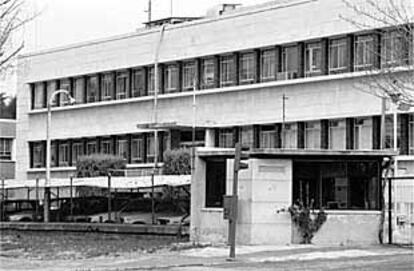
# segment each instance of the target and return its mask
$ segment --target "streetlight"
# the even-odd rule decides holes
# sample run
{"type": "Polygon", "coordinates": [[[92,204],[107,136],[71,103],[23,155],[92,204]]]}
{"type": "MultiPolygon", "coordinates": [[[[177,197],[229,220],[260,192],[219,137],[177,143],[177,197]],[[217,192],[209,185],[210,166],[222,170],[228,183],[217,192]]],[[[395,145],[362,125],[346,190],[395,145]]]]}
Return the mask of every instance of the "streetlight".
{"type": "Polygon", "coordinates": [[[50,222],[49,212],[50,206],[50,167],[51,143],[50,139],[51,121],[51,109],[57,95],[62,94],[66,95],[69,104],[74,104],[75,100],[66,89],[60,89],[53,92],[48,102],[47,107],[47,114],[46,137],[46,180],[44,190],[44,222],[50,222]]]}

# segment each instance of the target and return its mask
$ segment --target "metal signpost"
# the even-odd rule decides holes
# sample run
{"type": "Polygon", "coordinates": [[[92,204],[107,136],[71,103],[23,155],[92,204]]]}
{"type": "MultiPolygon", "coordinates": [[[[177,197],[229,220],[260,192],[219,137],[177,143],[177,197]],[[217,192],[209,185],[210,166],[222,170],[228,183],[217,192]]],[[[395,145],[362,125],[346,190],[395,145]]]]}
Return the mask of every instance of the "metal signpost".
{"type": "Polygon", "coordinates": [[[234,172],[233,179],[233,190],[231,196],[224,196],[223,200],[224,210],[224,218],[229,220],[229,227],[228,240],[230,247],[229,257],[228,261],[233,261],[235,258],[236,230],[238,207],[238,174],[239,170],[248,169],[248,164],[241,161],[249,158],[249,154],[242,151],[247,151],[250,149],[247,147],[242,147],[240,143],[236,143],[235,146],[234,172]]]}

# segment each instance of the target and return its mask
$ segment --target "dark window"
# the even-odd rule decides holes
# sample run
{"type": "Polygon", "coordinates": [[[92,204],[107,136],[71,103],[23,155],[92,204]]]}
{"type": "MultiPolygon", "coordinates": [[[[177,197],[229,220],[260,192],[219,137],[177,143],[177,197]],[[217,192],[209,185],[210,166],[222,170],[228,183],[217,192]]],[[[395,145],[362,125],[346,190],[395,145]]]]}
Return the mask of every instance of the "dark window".
{"type": "MultiPolygon", "coordinates": [[[[394,115],[386,115],[385,120],[385,148],[388,149],[393,149],[394,147],[394,115]]],[[[399,119],[397,115],[397,141],[397,148],[401,147],[400,146],[401,136],[401,128],[400,130],[401,124],[401,119],[400,117],[399,119]]]]}
{"type": "Polygon", "coordinates": [[[291,47],[284,47],[282,50],[282,72],[278,74],[278,78],[276,79],[280,80],[293,79],[298,77],[298,49],[295,45],[291,47]]]}
{"type": "Polygon", "coordinates": [[[295,162],[293,172],[293,201],[302,201],[305,205],[317,208],[322,207],[326,209],[347,209],[370,210],[378,210],[380,206],[379,202],[380,188],[379,169],[378,162],[372,161],[357,161],[353,162],[295,162]]]}
{"type": "Polygon", "coordinates": [[[33,166],[35,168],[40,168],[45,166],[45,151],[43,142],[34,142],[32,146],[33,146],[32,152],[33,166]]]}
{"type": "Polygon", "coordinates": [[[89,76],[87,79],[87,102],[90,103],[98,101],[98,76],[94,75],[96,76],[89,76]]]}
{"type": "Polygon", "coordinates": [[[96,140],[91,140],[87,142],[87,148],[86,153],[87,155],[91,155],[97,153],[97,144],[96,140]]]}
{"type": "Polygon", "coordinates": [[[225,160],[221,161],[206,161],[206,198],[205,207],[214,207],[218,208],[223,207],[223,197],[226,192],[226,161],[225,160]]]}
{"type": "Polygon", "coordinates": [[[0,138],[0,160],[11,160],[12,158],[12,146],[13,140],[10,138],[0,138]]]}
{"type": "Polygon", "coordinates": [[[154,138],[154,134],[148,134],[146,138],[146,154],[147,162],[149,163],[154,162],[155,156],[155,151],[154,147],[155,145],[154,138]]]}
{"type": "Polygon", "coordinates": [[[253,126],[243,126],[245,127],[240,127],[239,138],[239,142],[241,142],[242,146],[247,146],[251,148],[255,147],[254,146],[253,126]]]}
{"type": "Polygon", "coordinates": [[[104,154],[113,154],[112,149],[112,140],[109,138],[104,138],[106,139],[102,139],[101,144],[101,153],[104,154]]]}
{"type": "Polygon", "coordinates": [[[135,97],[145,96],[146,94],[145,77],[145,73],[143,69],[139,69],[137,70],[133,70],[132,75],[132,96],[135,97]]]}
{"type": "Polygon", "coordinates": [[[215,60],[211,58],[212,59],[203,59],[202,61],[201,84],[202,88],[213,88],[214,86],[215,78],[216,74],[215,67],[215,60]]]}
{"type": "Polygon", "coordinates": [[[407,42],[408,38],[403,35],[406,34],[402,31],[391,31],[383,34],[382,38],[382,42],[381,55],[382,66],[395,66],[402,65],[407,63],[409,58],[409,47],[407,42]]]}
{"type": "Polygon", "coordinates": [[[128,73],[126,72],[119,72],[118,74],[117,72],[116,83],[116,99],[123,99],[127,97],[127,93],[129,89],[128,84],[128,73]]]}

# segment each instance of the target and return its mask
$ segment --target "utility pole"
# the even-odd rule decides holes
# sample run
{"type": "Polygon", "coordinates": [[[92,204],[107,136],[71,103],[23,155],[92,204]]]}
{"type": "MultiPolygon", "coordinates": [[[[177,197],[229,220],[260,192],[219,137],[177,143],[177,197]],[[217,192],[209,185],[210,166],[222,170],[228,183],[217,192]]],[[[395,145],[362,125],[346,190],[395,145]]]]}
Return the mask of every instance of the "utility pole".
{"type": "Polygon", "coordinates": [[[233,187],[232,196],[227,197],[230,206],[225,206],[226,209],[230,208],[230,210],[225,210],[225,214],[231,214],[228,216],[229,222],[229,235],[228,239],[230,247],[229,257],[228,261],[233,261],[235,258],[236,229],[238,208],[238,174],[240,170],[247,169],[249,165],[245,162],[241,161],[249,158],[249,154],[242,151],[247,151],[250,149],[247,147],[242,147],[238,141],[235,145],[234,173],[233,174],[233,187]]]}
{"type": "Polygon", "coordinates": [[[148,2],[148,8],[146,12],[148,13],[148,22],[152,21],[151,20],[152,6],[152,1],[150,0],[148,2]]]}

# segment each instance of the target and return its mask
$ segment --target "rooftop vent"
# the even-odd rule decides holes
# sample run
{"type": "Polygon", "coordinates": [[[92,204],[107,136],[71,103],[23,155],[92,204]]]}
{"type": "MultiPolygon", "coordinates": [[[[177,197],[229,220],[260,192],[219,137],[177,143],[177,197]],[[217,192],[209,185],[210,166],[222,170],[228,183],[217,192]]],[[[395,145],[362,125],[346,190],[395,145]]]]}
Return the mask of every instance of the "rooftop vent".
{"type": "Polygon", "coordinates": [[[207,12],[206,16],[209,17],[213,17],[222,15],[228,12],[236,10],[237,8],[241,6],[241,4],[220,4],[209,9],[207,12]]]}
{"type": "Polygon", "coordinates": [[[168,18],[157,19],[159,20],[154,20],[147,22],[144,23],[145,27],[147,28],[151,28],[160,26],[166,24],[177,24],[191,21],[196,20],[201,18],[199,17],[166,17],[168,18]]]}

